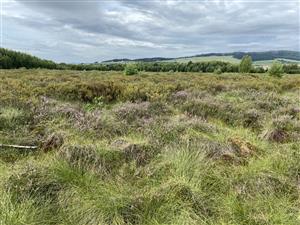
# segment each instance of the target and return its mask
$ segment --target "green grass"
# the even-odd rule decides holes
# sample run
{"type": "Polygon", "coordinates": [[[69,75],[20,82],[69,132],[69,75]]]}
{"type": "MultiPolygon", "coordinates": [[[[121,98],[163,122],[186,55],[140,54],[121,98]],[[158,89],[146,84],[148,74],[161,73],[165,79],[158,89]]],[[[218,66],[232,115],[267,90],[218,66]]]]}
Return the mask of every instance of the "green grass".
{"type": "MultiPolygon", "coordinates": [[[[220,61],[227,62],[235,64],[239,64],[241,60],[239,59],[237,59],[232,56],[202,56],[200,57],[193,57],[181,58],[172,60],[168,60],[167,62],[171,62],[188,63],[189,61],[196,62],[203,62],[220,61]]],[[[253,64],[256,66],[267,66],[267,67],[271,66],[274,60],[262,60],[258,61],[254,61],[253,64]]],[[[275,60],[279,60],[285,63],[293,63],[300,64],[300,61],[295,60],[283,59],[280,58],[275,60]]]]}
{"type": "MultiPolygon", "coordinates": [[[[274,60],[259,60],[261,61],[256,61],[252,62],[255,64],[253,65],[261,66],[265,66],[270,67],[274,61],[274,60]]],[[[278,58],[276,59],[275,60],[278,60],[285,64],[292,63],[296,64],[300,64],[300,61],[287,59],[278,58]]]]}
{"type": "Polygon", "coordinates": [[[0,72],[0,144],[38,145],[38,149],[33,151],[0,147],[0,225],[24,224],[29,225],[93,225],[97,224],[166,225],[198,224],[213,225],[257,225],[282,224],[295,225],[300,223],[299,179],[300,111],[299,93],[300,89],[300,75],[285,75],[280,79],[270,77],[266,74],[253,75],[231,74],[175,73],[141,73],[137,75],[127,76],[120,72],[31,70],[9,70],[0,72]]]}
{"type": "Polygon", "coordinates": [[[195,62],[205,62],[216,61],[220,61],[234,63],[238,63],[241,61],[238,59],[234,58],[231,56],[202,56],[200,57],[193,57],[181,58],[173,60],[168,60],[168,62],[175,62],[186,63],[190,61],[195,62]]]}

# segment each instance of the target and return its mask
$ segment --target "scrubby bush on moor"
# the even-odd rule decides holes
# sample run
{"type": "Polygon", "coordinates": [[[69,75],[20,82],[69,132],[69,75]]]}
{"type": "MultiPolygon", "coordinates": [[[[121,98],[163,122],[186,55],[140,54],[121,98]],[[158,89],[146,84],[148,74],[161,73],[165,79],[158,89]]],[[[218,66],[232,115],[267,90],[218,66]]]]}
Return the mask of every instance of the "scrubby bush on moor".
{"type": "Polygon", "coordinates": [[[124,74],[127,75],[134,75],[138,74],[138,70],[135,64],[126,64],[124,71],[124,74]]]}
{"type": "Polygon", "coordinates": [[[247,55],[245,55],[242,59],[240,63],[239,70],[242,73],[250,73],[252,68],[252,60],[251,56],[247,55]]]}
{"type": "Polygon", "coordinates": [[[283,70],[283,66],[280,62],[276,61],[275,60],[272,64],[271,68],[268,71],[269,75],[275,77],[280,77],[278,78],[282,77],[284,71],[283,70]]]}

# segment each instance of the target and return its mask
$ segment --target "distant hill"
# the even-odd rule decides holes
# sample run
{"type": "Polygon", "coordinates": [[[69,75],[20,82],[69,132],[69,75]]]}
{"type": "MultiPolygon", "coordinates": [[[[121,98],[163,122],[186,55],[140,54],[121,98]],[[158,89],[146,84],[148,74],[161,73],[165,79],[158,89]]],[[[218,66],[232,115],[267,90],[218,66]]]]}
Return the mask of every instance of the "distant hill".
{"type": "Polygon", "coordinates": [[[147,58],[131,59],[126,58],[122,59],[115,59],[104,61],[101,62],[103,63],[114,63],[131,62],[151,62],[162,61],[171,60],[175,58],[170,58],[158,57],[154,57],[152,58],[147,58]]]}
{"type": "Polygon", "coordinates": [[[213,53],[199,54],[191,56],[180,57],[172,58],[157,57],[149,58],[127,59],[128,58],[122,59],[115,59],[103,61],[102,63],[115,63],[138,62],[149,62],[170,61],[185,62],[189,60],[194,61],[204,61],[215,60],[235,62],[239,62],[242,57],[246,55],[250,55],[253,61],[265,61],[270,60],[279,59],[283,62],[291,60],[300,62],[300,51],[293,51],[281,50],[279,51],[275,51],[253,52],[242,52],[220,53],[213,53]]]}
{"type": "Polygon", "coordinates": [[[292,60],[300,60],[300,52],[298,51],[267,51],[265,52],[235,52],[232,54],[234,58],[240,59],[245,55],[249,55],[251,56],[253,61],[270,60],[280,58],[292,60]]]}

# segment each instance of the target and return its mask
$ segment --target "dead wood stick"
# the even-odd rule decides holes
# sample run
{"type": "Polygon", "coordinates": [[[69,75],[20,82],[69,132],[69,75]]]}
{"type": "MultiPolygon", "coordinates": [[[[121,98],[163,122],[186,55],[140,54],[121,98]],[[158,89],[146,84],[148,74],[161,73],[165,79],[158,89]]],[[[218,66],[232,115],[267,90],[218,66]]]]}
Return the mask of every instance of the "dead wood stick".
{"type": "Polygon", "coordinates": [[[37,146],[29,146],[15,145],[4,144],[0,144],[0,147],[9,147],[13,148],[26,149],[36,149],[39,147],[37,146]]]}

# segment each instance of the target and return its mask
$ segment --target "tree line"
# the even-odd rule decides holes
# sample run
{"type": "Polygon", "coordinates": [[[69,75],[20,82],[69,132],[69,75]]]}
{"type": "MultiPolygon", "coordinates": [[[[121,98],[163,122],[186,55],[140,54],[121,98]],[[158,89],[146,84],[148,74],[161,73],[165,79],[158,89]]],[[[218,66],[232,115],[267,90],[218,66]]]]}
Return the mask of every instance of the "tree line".
{"type": "MultiPolygon", "coordinates": [[[[249,55],[242,60],[240,65],[227,62],[218,61],[202,62],[193,62],[191,61],[187,63],[169,62],[140,62],[132,63],[130,67],[134,67],[133,71],[160,72],[199,72],[222,73],[229,72],[233,73],[238,72],[263,73],[267,71],[267,69],[262,67],[256,67],[252,66],[252,60],[249,55]]],[[[34,56],[27,54],[6,49],[0,47],[0,69],[12,69],[25,68],[29,69],[36,68],[55,69],[60,70],[78,70],[82,71],[87,70],[110,71],[124,71],[128,65],[123,63],[113,63],[77,64],[56,63],[49,60],[44,60],[34,56]]],[[[288,73],[300,73],[300,67],[296,64],[287,64],[282,66],[283,72],[288,73]]]]}

